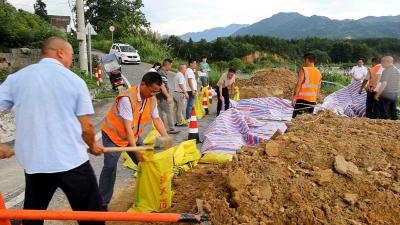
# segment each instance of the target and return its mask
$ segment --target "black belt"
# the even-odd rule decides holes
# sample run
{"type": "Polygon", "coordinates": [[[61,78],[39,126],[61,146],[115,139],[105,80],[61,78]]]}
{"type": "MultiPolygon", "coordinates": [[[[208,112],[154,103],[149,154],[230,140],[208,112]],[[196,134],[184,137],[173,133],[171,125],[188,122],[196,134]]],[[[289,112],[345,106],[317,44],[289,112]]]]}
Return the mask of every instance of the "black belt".
{"type": "Polygon", "coordinates": [[[173,92],[182,93],[183,95],[184,92],[175,91],[173,92]]]}

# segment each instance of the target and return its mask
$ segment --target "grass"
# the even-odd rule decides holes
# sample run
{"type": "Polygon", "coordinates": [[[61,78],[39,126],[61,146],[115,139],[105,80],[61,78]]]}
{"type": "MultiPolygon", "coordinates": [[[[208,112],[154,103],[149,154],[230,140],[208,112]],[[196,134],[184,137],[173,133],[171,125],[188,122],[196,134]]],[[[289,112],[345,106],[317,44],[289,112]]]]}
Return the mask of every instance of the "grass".
{"type": "Polygon", "coordinates": [[[324,95],[328,95],[332,93],[341,89],[343,87],[339,85],[346,86],[351,83],[351,78],[352,77],[341,74],[333,73],[327,73],[322,75],[324,81],[334,82],[335,83],[340,84],[340,85],[330,84],[326,83],[322,83],[321,90],[321,91],[324,95]]]}
{"type": "Polygon", "coordinates": [[[95,99],[101,99],[114,98],[118,96],[118,94],[117,93],[107,92],[105,93],[97,93],[95,97],[95,99]]]}
{"type": "Polygon", "coordinates": [[[97,88],[96,82],[94,78],[90,78],[90,77],[86,72],[86,71],[76,67],[72,67],[74,68],[71,68],[71,71],[78,75],[78,76],[84,80],[87,85],[88,89],[92,90],[97,88]]]}

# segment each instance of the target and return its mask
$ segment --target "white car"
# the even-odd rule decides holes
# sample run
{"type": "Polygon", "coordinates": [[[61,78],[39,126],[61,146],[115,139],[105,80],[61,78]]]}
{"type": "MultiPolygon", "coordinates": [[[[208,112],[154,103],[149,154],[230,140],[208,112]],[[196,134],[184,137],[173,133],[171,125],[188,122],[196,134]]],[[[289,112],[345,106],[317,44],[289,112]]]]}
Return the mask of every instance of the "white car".
{"type": "Polygon", "coordinates": [[[130,45],[126,44],[122,44],[116,43],[112,45],[112,46],[109,53],[112,54],[114,53],[117,57],[119,61],[121,64],[126,63],[133,63],[140,64],[141,60],[140,56],[137,50],[130,45]]]}

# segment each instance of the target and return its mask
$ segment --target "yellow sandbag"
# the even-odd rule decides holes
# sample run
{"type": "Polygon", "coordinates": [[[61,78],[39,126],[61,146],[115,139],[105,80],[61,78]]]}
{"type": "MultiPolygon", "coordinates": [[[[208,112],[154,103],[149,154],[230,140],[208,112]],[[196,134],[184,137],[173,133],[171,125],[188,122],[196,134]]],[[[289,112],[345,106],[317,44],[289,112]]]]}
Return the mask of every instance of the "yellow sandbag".
{"type": "Polygon", "coordinates": [[[204,155],[200,160],[199,162],[201,163],[216,164],[221,164],[225,163],[229,161],[232,161],[233,155],[231,154],[216,152],[205,153],[204,155]]]}
{"type": "Polygon", "coordinates": [[[174,150],[172,147],[171,149],[155,154],[151,151],[144,152],[145,161],[139,163],[136,180],[135,197],[135,201],[132,207],[127,212],[162,212],[170,208],[173,194],[171,186],[173,174],[173,160],[174,150]]]}
{"type": "Polygon", "coordinates": [[[198,99],[200,98],[196,98],[195,103],[195,109],[197,120],[202,120],[200,119],[204,118],[205,114],[205,110],[202,105],[200,100],[198,99]]]}
{"type": "Polygon", "coordinates": [[[239,88],[237,85],[235,88],[235,94],[233,98],[233,100],[240,100],[240,93],[239,88]]]}
{"type": "MultiPolygon", "coordinates": [[[[147,145],[151,146],[155,145],[157,135],[158,136],[160,135],[154,126],[154,123],[152,126],[152,130],[148,133],[146,137],[143,141],[143,145],[147,145]]],[[[125,161],[123,165],[128,168],[132,169],[137,170],[138,167],[137,166],[128,155],[125,151],[122,155],[122,156],[125,161]]]]}
{"type": "Polygon", "coordinates": [[[199,160],[201,158],[201,154],[196,145],[196,140],[190,140],[183,142],[178,145],[174,147],[174,165],[176,166],[180,166],[186,164],[186,163],[199,160]]]}

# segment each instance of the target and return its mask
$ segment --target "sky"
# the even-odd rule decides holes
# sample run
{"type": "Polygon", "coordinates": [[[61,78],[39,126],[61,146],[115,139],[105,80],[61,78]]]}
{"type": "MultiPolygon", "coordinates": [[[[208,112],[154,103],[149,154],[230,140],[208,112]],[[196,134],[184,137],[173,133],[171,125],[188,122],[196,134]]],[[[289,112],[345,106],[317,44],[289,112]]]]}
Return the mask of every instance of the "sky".
{"type": "MultiPolygon", "coordinates": [[[[223,27],[233,23],[242,24],[252,24],[280,12],[297,12],[306,16],[318,15],[328,17],[332,19],[358,19],[367,16],[377,16],[400,15],[400,0],[340,0],[331,1],[321,0],[281,0],[277,1],[259,0],[247,0],[243,1],[225,0],[143,0],[144,6],[142,10],[151,24],[152,29],[163,34],[169,34],[180,35],[189,32],[194,32],[201,31],[215,27],[223,27]]],[[[71,15],[68,0],[43,0],[47,5],[48,14],[65,15],[71,15]]],[[[32,12],[35,0],[7,0],[16,7],[32,12]]]]}

